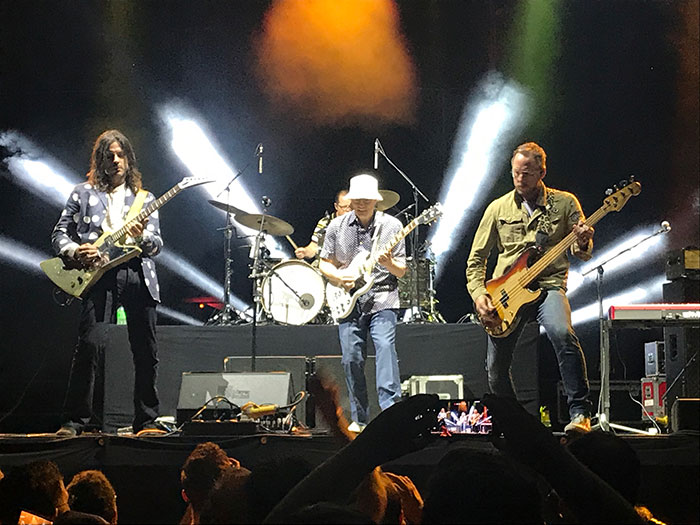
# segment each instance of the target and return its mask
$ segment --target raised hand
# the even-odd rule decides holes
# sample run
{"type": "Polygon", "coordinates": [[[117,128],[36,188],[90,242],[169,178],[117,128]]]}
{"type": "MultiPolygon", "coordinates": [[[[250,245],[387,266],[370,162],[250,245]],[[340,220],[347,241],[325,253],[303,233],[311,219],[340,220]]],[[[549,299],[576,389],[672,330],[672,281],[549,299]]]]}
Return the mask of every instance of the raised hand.
{"type": "Polygon", "coordinates": [[[422,448],[428,444],[433,438],[431,431],[437,419],[434,411],[438,398],[435,394],[418,394],[396,404],[385,410],[369,423],[349,446],[358,452],[358,457],[366,461],[373,467],[422,448]]]}

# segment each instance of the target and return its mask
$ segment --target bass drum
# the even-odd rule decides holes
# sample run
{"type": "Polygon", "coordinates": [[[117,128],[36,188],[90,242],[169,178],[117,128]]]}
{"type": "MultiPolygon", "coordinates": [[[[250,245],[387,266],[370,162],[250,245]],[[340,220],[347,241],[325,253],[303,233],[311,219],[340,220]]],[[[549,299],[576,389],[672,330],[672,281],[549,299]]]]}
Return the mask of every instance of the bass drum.
{"type": "Polygon", "coordinates": [[[303,325],[315,318],[323,306],[325,298],[325,285],[324,280],[320,273],[305,262],[300,260],[288,260],[275,265],[268,273],[263,281],[261,291],[261,300],[264,310],[278,323],[289,325],[303,325]]]}

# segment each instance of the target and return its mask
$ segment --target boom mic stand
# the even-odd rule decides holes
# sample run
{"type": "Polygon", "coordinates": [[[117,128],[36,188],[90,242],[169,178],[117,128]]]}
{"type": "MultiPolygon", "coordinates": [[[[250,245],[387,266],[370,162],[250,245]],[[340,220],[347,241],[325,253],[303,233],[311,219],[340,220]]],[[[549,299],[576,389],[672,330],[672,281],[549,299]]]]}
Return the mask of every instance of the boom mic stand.
{"type": "Polygon", "coordinates": [[[599,422],[592,428],[599,428],[604,431],[614,429],[646,435],[654,433],[610,422],[610,363],[609,322],[605,317],[603,302],[603,286],[604,266],[621,255],[628,252],[652,238],[660,234],[669,232],[671,228],[667,221],[663,221],[659,230],[645,237],[633,245],[617,253],[595,267],[583,273],[582,278],[596,270],[597,299],[599,310],[600,363],[601,385],[598,406],[598,411],[595,417],[599,422]]]}
{"type": "MultiPolygon", "coordinates": [[[[419,245],[418,230],[416,229],[409,234],[409,245],[411,249],[412,259],[410,270],[415,282],[415,286],[412,286],[411,301],[411,309],[412,315],[409,322],[424,322],[420,296],[420,289],[418,275],[419,268],[418,261],[419,245]]],[[[376,152],[381,154],[385,159],[403,178],[408,183],[412,189],[413,197],[414,217],[419,216],[419,195],[429,205],[430,201],[413,182],[385,153],[379,139],[375,139],[376,152]]]]}

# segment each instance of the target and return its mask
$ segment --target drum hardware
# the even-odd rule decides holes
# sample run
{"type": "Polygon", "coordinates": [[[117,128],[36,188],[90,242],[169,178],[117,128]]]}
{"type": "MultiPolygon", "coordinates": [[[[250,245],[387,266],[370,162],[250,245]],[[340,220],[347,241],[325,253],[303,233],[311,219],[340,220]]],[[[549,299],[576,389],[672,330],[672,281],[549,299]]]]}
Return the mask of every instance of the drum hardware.
{"type": "Polygon", "coordinates": [[[382,194],[383,200],[377,202],[376,209],[380,211],[385,211],[390,208],[394,207],[399,202],[400,198],[399,194],[397,192],[390,190],[379,190],[380,196],[382,194]]]}
{"type": "Polygon", "coordinates": [[[294,228],[290,224],[283,220],[273,216],[265,214],[247,214],[239,214],[234,217],[235,221],[242,225],[261,232],[274,236],[289,236],[294,232],[294,228]]]}
{"type": "Polygon", "coordinates": [[[263,308],[276,322],[287,325],[302,325],[310,322],[318,315],[324,305],[325,297],[325,284],[322,275],[307,263],[296,259],[290,259],[279,263],[270,269],[264,277],[261,288],[261,300],[263,308]]]}
{"type": "Polygon", "coordinates": [[[226,227],[216,229],[224,232],[224,273],[223,296],[223,308],[207,320],[206,325],[214,325],[223,326],[241,324],[245,323],[245,316],[236,310],[230,303],[230,296],[232,271],[231,242],[232,235],[235,230],[231,218],[236,215],[244,213],[243,211],[229,204],[230,198],[230,189],[231,185],[248,167],[250,163],[233,177],[221,192],[215,197],[218,197],[226,191],[226,202],[211,200],[207,201],[217,208],[226,212],[226,227]]]}

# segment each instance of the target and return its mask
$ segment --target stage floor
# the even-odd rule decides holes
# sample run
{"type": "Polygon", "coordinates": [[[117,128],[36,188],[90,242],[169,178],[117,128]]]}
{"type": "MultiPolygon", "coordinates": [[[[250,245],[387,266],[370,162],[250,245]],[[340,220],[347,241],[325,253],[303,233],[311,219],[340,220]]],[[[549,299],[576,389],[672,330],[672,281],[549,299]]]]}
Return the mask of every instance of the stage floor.
{"type": "MultiPolygon", "coordinates": [[[[186,508],[180,497],[179,470],[196,443],[213,440],[250,470],[271,458],[290,456],[302,458],[315,466],[333,454],[341,445],[334,437],[320,433],[301,435],[275,434],[258,434],[246,436],[187,437],[179,436],[140,438],[98,433],[71,438],[57,438],[50,434],[31,435],[15,434],[0,434],[0,465],[2,469],[40,459],[49,459],[56,462],[67,480],[82,469],[100,469],[110,478],[118,495],[120,523],[177,523],[186,508]]],[[[642,466],[642,482],[640,501],[649,507],[657,517],[671,523],[697,523],[700,519],[699,482],[700,476],[699,439],[697,434],[676,433],[656,436],[623,436],[638,453],[642,466]]],[[[458,438],[438,438],[424,449],[402,457],[385,465],[386,470],[410,476],[420,491],[424,491],[433,467],[447,451],[454,447],[470,447],[489,451],[493,446],[485,436],[462,436],[458,438]]]]}

